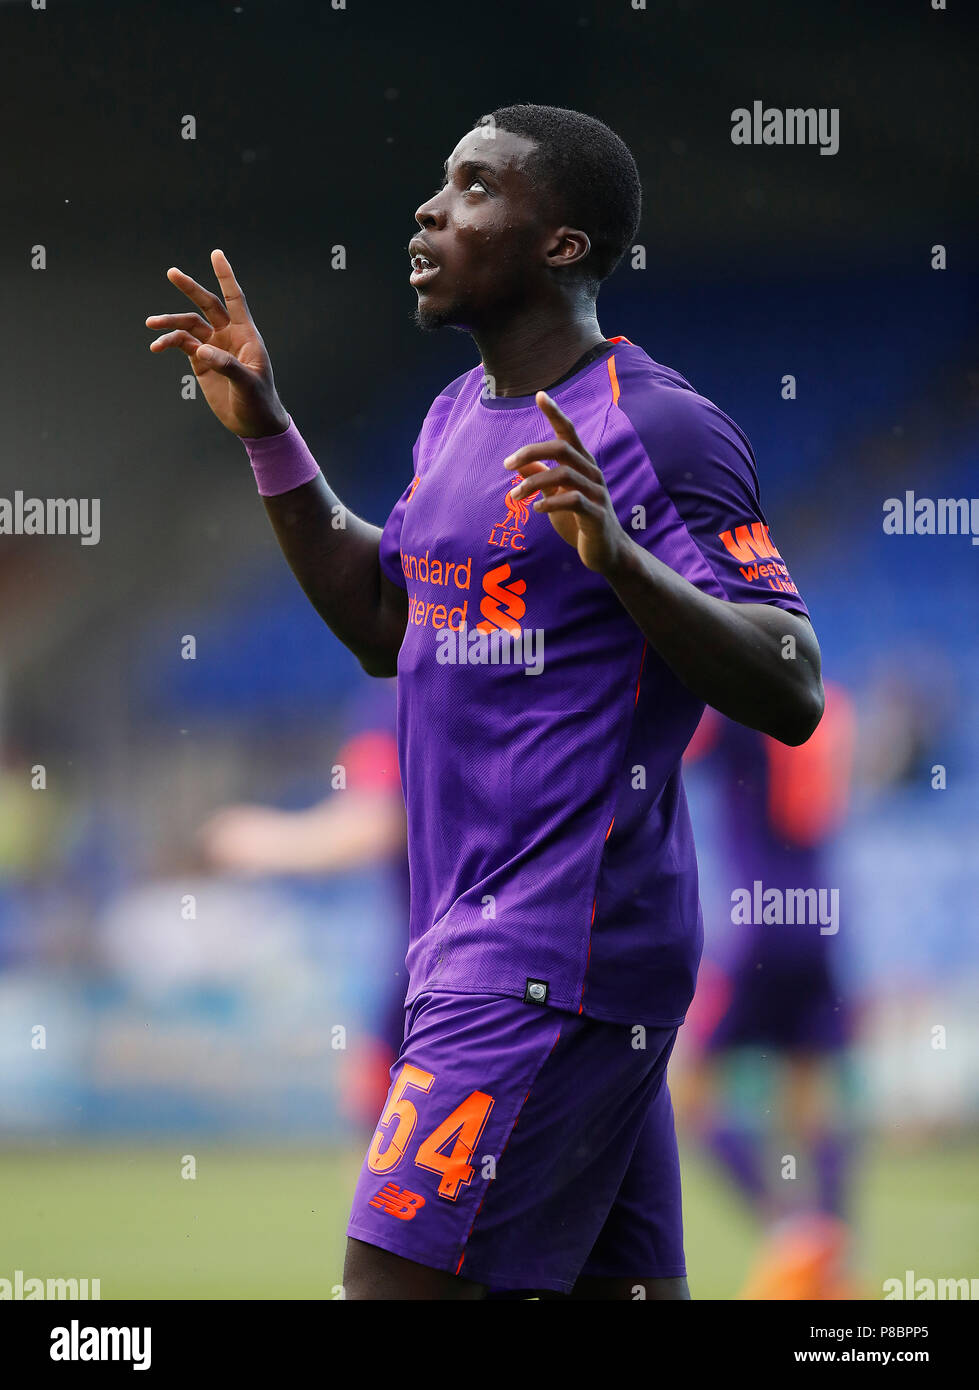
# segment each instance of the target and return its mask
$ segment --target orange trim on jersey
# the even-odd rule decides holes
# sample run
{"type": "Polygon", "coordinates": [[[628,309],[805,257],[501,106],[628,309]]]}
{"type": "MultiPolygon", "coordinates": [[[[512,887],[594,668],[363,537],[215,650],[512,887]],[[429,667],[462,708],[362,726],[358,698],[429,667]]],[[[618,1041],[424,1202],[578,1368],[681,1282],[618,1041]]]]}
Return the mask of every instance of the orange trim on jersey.
{"type": "Polygon", "coordinates": [[[608,357],[608,370],[612,392],[613,405],[617,404],[620,394],[620,390],[613,356],[608,357]]]}
{"type": "MultiPolygon", "coordinates": [[[[597,909],[597,890],[596,890],[589,927],[588,946],[584,971],[581,997],[578,1012],[580,1016],[583,1012],[583,1002],[587,979],[588,968],[590,963],[592,932],[597,909]]],[[[638,703],[639,693],[642,674],[648,642],[644,642],[637,681],[635,700],[636,706],[638,703]]],[[[603,842],[607,844],[613,829],[615,820],[614,813],[603,842]]]]}
{"type": "Polygon", "coordinates": [[[624,342],[628,345],[634,345],[625,336],[620,335],[611,338],[607,341],[614,343],[624,342]]]}
{"type": "Polygon", "coordinates": [[[638,705],[638,701],[642,674],[644,667],[644,663],[648,642],[644,642],[636,688],[635,697],[635,704],[638,705]]]}
{"type": "MultiPolygon", "coordinates": [[[[591,931],[594,923],[597,907],[597,892],[593,902],[593,907],[589,927],[589,934],[588,947],[586,955],[586,962],[583,975],[583,983],[581,999],[578,1012],[579,1015],[583,1014],[583,1001],[588,969],[590,963],[591,943],[591,931]]],[[[606,844],[612,828],[610,824],[609,831],[606,836],[606,844]]]]}
{"type": "MultiPolygon", "coordinates": [[[[596,890],[589,927],[589,935],[585,966],[583,974],[583,981],[581,997],[578,1013],[583,1014],[583,1002],[588,970],[590,960],[592,930],[597,910],[597,892],[596,890]]],[[[604,839],[604,844],[608,842],[614,826],[615,816],[613,816],[604,839]]]]}

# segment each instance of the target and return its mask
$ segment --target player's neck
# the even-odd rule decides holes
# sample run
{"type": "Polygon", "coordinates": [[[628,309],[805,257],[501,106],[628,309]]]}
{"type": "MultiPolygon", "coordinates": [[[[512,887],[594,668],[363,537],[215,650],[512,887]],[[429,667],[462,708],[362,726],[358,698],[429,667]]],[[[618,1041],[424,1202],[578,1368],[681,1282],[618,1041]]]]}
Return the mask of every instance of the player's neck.
{"type": "Polygon", "coordinates": [[[472,335],[480,353],[485,374],[491,378],[496,396],[525,396],[547,388],[562,377],[590,347],[604,340],[597,318],[594,301],[585,305],[573,307],[563,306],[560,314],[534,312],[526,313],[498,328],[473,331],[472,335]]]}

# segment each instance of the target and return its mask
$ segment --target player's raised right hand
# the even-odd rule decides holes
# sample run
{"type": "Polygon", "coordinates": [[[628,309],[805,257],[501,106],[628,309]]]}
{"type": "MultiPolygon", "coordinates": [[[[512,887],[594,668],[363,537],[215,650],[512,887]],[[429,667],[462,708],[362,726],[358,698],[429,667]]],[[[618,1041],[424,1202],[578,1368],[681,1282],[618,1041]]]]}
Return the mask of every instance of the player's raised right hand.
{"type": "Polygon", "coordinates": [[[146,319],[147,327],[166,330],[149,345],[153,353],[175,348],[187,353],[210,409],[226,428],[240,437],[256,437],[281,433],[289,427],[289,417],[277,395],[269,356],[248,309],[244,296],[224,252],[215,248],[210,257],[224,299],[211,292],[174,266],[167,271],[167,278],[193,302],[201,312],[152,315],[146,319]]]}

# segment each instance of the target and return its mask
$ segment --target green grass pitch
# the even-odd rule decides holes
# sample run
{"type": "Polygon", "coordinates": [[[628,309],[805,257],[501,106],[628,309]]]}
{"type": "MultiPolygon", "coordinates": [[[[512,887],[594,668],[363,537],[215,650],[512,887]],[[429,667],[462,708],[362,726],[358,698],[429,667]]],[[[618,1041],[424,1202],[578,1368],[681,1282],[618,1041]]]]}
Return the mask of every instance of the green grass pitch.
{"type": "MultiPolygon", "coordinates": [[[[19,1267],[26,1277],[100,1277],[102,1299],[332,1299],[340,1282],[347,1211],[361,1157],[361,1150],[264,1150],[155,1143],[144,1147],[12,1149],[0,1151],[0,1277],[10,1279],[19,1267]],[[190,1150],[197,1158],[197,1178],[180,1178],[181,1156],[190,1150]]],[[[856,1204],[859,1268],[868,1297],[881,1297],[882,1280],[913,1268],[919,1276],[955,1277],[979,1274],[976,1187],[979,1140],[962,1139],[899,1150],[869,1144],[857,1171],[856,1204]]],[[[758,1242],[758,1227],[699,1153],[683,1152],[685,1236],[692,1296],[725,1300],[736,1296],[758,1242]]]]}

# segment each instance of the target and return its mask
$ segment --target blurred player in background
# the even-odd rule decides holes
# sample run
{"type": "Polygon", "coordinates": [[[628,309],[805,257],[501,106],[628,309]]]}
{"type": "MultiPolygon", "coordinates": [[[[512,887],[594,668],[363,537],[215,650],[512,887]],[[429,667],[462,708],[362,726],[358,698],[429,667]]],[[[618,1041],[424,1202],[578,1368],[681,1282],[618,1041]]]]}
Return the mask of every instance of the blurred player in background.
{"type": "MultiPolygon", "coordinates": [[[[841,976],[839,934],[814,923],[752,923],[734,922],[725,941],[712,950],[709,935],[695,1003],[688,1016],[687,1038],[700,1039],[700,1059],[687,1079],[686,1118],[745,1200],[770,1230],[742,1297],[758,1299],[851,1298],[854,1289],[846,1277],[848,1188],[852,1141],[847,1120],[845,1053],[852,1034],[852,1012],[841,976]],[[771,1111],[737,1099],[737,1079],[760,1069],[759,1056],[778,1060],[779,1097],[771,1111]],[[798,1179],[788,1182],[769,1146],[776,1133],[783,1135],[798,1160],[798,1179]]],[[[686,755],[686,761],[702,760],[721,789],[723,880],[726,888],[826,889],[832,886],[832,848],[848,807],[854,751],[854,718],[851,700],[842,687],[827,681],[824,718],[813,736],[801,747],[789,747],[707,710],[686,755]]]]}
{"type": "Polygon", "coordinates": [[[402,910],[392,925],[390,945],[377,967],[382,986],[374,1033],[351,1048],[343,1095],[346,1110],[359,1123],[373,1123],[384,1100],[403,1037],[406,984],[404,956],[407,945],[409,898],[405,808],[400,779],[396,732],[396,691],[394,682],[378,681],[359,692],[347,739],[333,761],[343,774],[343,786],[309,808],[297,811],[258,805],[232,805],[219,810],[200,830],[201,847],[209,864],[219,872],[248,875],[329,875],[375,866],[389,877],[402,910]]]}

